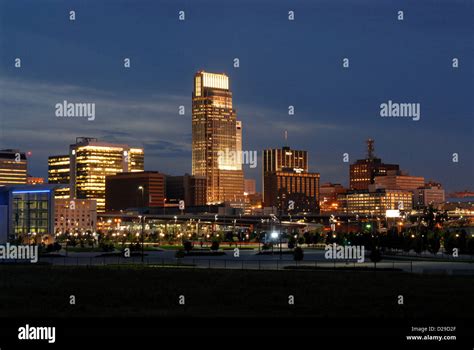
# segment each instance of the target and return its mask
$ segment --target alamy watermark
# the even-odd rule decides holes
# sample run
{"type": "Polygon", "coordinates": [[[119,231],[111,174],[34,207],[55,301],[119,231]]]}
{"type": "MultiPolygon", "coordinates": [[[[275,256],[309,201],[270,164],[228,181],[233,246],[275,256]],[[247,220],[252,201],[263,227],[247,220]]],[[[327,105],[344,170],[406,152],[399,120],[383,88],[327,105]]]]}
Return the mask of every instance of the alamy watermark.
{"type": "Polygon", "coordinates": [[[0,245],[0,260],[28,260],[32,263],[38,262],[38,246],[28,245],[11,245],[9,242],[4,245],[0,245]]]}
{"type": "Polygon", "coordinates": [[[352,260],[357,260],[358,263],[361,263],[365,261],[365,247],[356,245],[352,246],[344,246],[334,243],[331,245],[326,245],[325,250],[325,258],[328,259],[352,260]]]}
{"type": "Polygon", "coordinates": [[[380,105],[380,117],[401,117],[412,118],[412,120],[416,121],[420,120],[421,114],[420,103],[402,103],[392,102],[392,100],[388,100],[388,102],[385,102],[380,105]]]}
{"type": "Polygon", "coordinates": [[[27,324],[23,327],[18,327],[18,340],[46,340],[50,343],[55,343],[56,336],[56,331],[55,327],[41,327],[31,326],[27,324]]]}
{"type": "Polygon", "coordinates": [[[249,165],[250,168],[256,168],[257,164],[257,151],[237,151],[226,149],[223,151],[218,151],[218,164],[221,168],[245,165],[249,165]]]}
{"type": "Polygon", "coordinates": [[[55,106],[56,111],[55,112],[56,117],[86,117],[90,121],[95,120],[95,103],[72,103],[65,100],[61,103],[57,103],[55,106]]]}

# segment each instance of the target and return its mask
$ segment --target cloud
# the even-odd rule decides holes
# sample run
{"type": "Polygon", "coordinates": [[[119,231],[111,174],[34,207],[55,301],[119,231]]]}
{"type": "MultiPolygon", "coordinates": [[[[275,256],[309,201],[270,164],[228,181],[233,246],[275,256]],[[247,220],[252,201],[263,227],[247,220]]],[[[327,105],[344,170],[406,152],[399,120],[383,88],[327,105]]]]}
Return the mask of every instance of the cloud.
{"type": "Polygon", "coordinates": [[[49,155],[67,153],[68,145],[74,143],[76,137],[83,136],[96,137],[104,141],[129,144],[133,146],[145,147],[145,155],[150,151],[150,156],[171,157],[184,157],[189,153],[191,146],[191,109],[187,108],[188,115],[182,116],[178,114],[178,107],[186,102],[190,103],[189,96],[180,96],[165,94],[152,94],[132,98],[88,87],[62,84],[53,84],[41,82],[5,79],[0,79],[0,106],[1,110],[0,121],[0,148],[18,148],[22,150],[33,150],[35,156],[30,163],[33,170],[40,169],[44,172],[49,155]],[[96,117],[94,121],[89,121],[85,118],[56,118],[55,113],[55,105],[64,101],[73,102],[96,103],[96,117]]]}

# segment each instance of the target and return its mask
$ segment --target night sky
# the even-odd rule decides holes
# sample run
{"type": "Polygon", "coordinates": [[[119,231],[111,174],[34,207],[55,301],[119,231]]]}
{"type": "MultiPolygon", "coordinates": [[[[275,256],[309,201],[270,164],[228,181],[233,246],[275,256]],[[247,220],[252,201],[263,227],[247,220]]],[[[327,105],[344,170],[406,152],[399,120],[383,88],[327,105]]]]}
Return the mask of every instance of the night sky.
{"type": "MultiPolygon", "coordinates": [[[[397,163],[410,174],[441,182],[448,191],[473,189],[474,41],[474,0],[414,1],[299,1],[293,0],[245,1],[148,1],[142,0],[76,1],[0,0],[0,148],[16,148],[32,152],[29,162],[30,175],[47,177],[47,156],[66,153],[77,136],[96,137],[103,140],[145,147],[145,168],[176,175],[191,171],[191,99],[194,72],[202,70],[229,74],[238,119],[243,121],[243,150],[259,150],[285,145],[284,131],[288,129],[288,146],[309,151],[310,169],[321,173],[321,181],[348,184],[348,163],[343,162],[343,153],[350,153],[350,163],[365,156],[365,139],[375,138],[375,154],[388,163],[397,163]],[[56,118],[54,105],[64,101],[96,103],[96,117],[93,122],[83,118],[56,118]],[[389,101],[421,104],[421,118],[418,122],[407,118],[381,118],[379,105],[389,101]],[[131,59],[131,68],[125,70],[122,60],[127,57],[131,59]],[[351,59],[349,69],[341,67],[344,57],[351,59]],[[13,67],[16,56],[22,59],[22,68],[13,67]],[[69,10],[76,10],[76,21],[69,21],[69,10]],[[178,21],[179,10],[185,10],[186,21],[178,21]],[[288,21],[288,10],[295,10],[295,21],[288,21]],[[179,105],[187,107],[185,116],[177,114],[179,105]],[[404,10],[404,21],[397,21],[398,10],[404,10]],[[459,58],[459,68],[452,69],[453,57],[459,58]],[[240,68],[233,68],[233,58],[240,58],[240,68]],[[288,105],[295,105],[295,115],[288,115],[288,105]],[[452,153],[459,153],[459,163],[452,163],[452,153]]],[[[261,180],[261,164],[255,170],[245,167],[246,176],[261,180]]]]}

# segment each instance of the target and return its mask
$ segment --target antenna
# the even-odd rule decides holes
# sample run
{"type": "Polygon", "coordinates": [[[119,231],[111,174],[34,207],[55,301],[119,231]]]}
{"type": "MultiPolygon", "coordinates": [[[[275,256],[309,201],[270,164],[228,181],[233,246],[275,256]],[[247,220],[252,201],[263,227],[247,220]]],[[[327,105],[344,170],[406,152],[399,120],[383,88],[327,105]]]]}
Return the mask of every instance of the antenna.
{"type": "Polygon", "coordinates": [[[368,159],[373,159],[374,157],[374,140],[369,138],[366,142],[367,144],[367,155],[368,159]]]}

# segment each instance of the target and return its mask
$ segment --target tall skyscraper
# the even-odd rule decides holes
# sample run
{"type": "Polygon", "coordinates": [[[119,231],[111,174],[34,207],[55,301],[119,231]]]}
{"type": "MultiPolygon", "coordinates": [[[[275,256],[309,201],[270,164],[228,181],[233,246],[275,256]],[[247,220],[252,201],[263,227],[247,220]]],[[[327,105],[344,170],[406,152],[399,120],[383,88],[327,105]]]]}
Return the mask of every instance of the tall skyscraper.
{"type": "Polygon", "coordinates": [[[207,203],[220,203],[228,201],[238,201],[243,199],[244,185],[241,161],[241,151],[242,130],[241,123],[237,121],[235,110],[232,103],[232,93],[229,88],[229,77],[224,74],[217,74],[200,71],[195,74],[194,81],[194,88],[192,99],[192,175],[206,177],[207,183],[207,203]]]}
{"type": "Polygon", "coordinates": [[[319,209],[319,187],[320,173],[308,173],[308,158],[307,151],[297,150],[292,150],[290,147],[286,146],[279,149],[267,149],[263,151],[263,198],[265,207],[276,207],[281,213],[310,212],[317,212],[319,209]]]}
{"type": "Polygon", "coordinates": [[[375,157],[374,152],[374,140],[370,139],[367,142],[368,155],[366,159],[361,159],[350,165],[350,189],[355,190],[367,190],[370,184],[374,184],[376,176],[385,176],[389,170],[399,171],[399,165],[395,164],[384,164],[380,158],[375,157]]]}
{"type": "Polygon", "coordinates": [[[6,185],[25,184],[27,183],[27,159],[25,153],[18,150],[12,149],[5,149],[0,151],[0,186],[6,185]]]}
{"type": "Polygon", "coordinates": [[[75,144],[70,145],[69,156],[58,156],[50,157],[49,162],[49,183],[61,183],[65,184],[67,180],[65,169],[69,168],[69,178],[70,190],[69,197],[72,199],[95,199],[97,202],[97,211],[102,213],[105,209],[105,196],[106,176],[124,172],[140,172],[144,170],[144,152],[142,148],[133,148],[127,145],[116,144],[101,142],[94,138],[78,137],[75,144]]]}
{"type": "Polygon", "coordinates": [[[56,199],[66,199],[70,197],[70,159],[69,155],[59,155],[55,156],[50,156],[48,159],[48,184],[55,184],[68,185],[66,188],[66,186],[56,189],[54,195],[56,199]]]}

